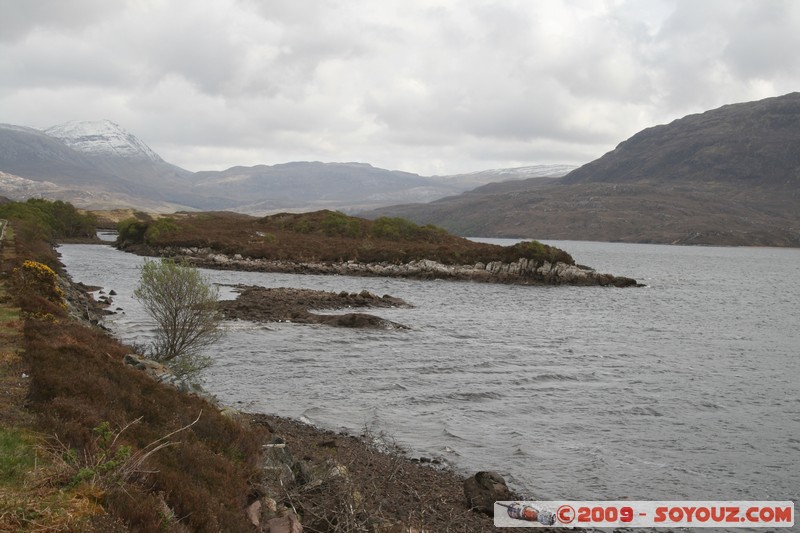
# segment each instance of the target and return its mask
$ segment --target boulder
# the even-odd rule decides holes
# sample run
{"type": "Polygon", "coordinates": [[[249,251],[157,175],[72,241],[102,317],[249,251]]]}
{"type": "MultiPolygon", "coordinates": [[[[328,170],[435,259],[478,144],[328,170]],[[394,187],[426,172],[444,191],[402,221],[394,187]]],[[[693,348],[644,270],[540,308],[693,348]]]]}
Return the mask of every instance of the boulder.
{"type": "Polygon", "coordinates": [[[270,533],[302,533],[303,529],[302,525],[294,513],[290,513],[285,516],[273,518],[267,522],[267,527],[266,531],[270,533]]]}
{"type": "Polygon", "coordinates": [[[262,509],[262,501],[256,500],[251,504],[247,507],[245,511],[246,515],[250,521],[256,528],[260,528],[260,520],[262,509]]]}
{"type": "Polygon", "coordinates": [[[497,501],[507,501],[515,499],[514,494],[509,490],[503,477],[496,472],[488,471],[481,471],[464,481],[464,491],[468,507],[472,510],[484,513],[493,517],[494,509],[494,503],[497,501]]]}
{"type": "Polygon", "coordinates": [[[262,484],[267,494],[273,495],[282,493],[285,489],[294,485],[295,481],[295,475],[293,469],[295,461],[293,457],[286,447],[285,441],[282,438],[275,436],[270,443],[263,446],[262,467],[262,484]]]}
{"type": "Polygon", "coordinates": [[[137,354],[131,353],[124,356],[123,361],[126,364],[143,371],[158,381],[170,381],[170,378],[174,376],[170,369],[164,365],[155,361],[139,355],[137,354]]]}

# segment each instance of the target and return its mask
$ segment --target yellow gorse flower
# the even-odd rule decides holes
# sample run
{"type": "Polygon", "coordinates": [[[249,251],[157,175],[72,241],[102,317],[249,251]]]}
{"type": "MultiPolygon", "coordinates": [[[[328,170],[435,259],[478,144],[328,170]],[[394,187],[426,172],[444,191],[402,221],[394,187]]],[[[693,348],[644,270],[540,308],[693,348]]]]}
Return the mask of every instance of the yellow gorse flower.
{"type": "Polygon", "coordinates": [[[33,272],[39,273],[43,276],[50,277],[55,280],[56,276],[55,272],[48,266],[42,263],[37,262],[35,261],[27,260],[23,263],[21,268],[29,270],[33,272]]]}
{"type": "Polygon", "coordinates": [[[30,260],[26,260],[20,267],[14,269],[13,274],[18,279],[18,285],[21,289],[35,291],[49,300],[65,308],[67,307],[63,300],[65,296],[64,292],[58,285],[58,278],[56,273],[48,266],[42,263],[30,260]]]}

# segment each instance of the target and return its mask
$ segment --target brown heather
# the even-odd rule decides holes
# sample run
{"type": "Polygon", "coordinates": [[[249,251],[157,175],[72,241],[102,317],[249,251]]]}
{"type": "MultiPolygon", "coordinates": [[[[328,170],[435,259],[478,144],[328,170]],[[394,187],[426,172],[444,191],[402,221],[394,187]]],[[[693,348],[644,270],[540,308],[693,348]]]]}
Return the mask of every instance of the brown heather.
{"type": "MultiPolygon", "coordinates": [[[[183,394],[173,388],[156,382],[142,373],[122,364],[121,359],[128,350],[104,335],[70,322],[51,323],[38,320],[28,320],[25,330],[25,341],[31,372],[31,388],[29,398],[32,407],[40,416],[40,430],[55,435],[68,446],[81,450],[94,442],[92,430],[105,420],[117,429],[142,416],[142,423],[131,426],[124,434],[125,442],[135,448],[141,448],[167,434],[189,424],[202,412],[198,423],[175,437],[177,444],[152,455],[148,467],[158,472],[143,477],[133,489],[139,493],[162,494],[165,501],[178,517],[185,517],[185,525],[195,531],[244,530],[248,527],[243,513],[249,488],[245,482],[257,473],[260,435],[220,415],[216,408],[199,398],[183,394]]],[[[139,497],[129,496],[122,491],[113,495],[114,505],[107,508],[134,529],[149,530],[148,524],[159,523],[163,526],[163,517],[157,515],[158,506],[140,504],[139,497]]]]}
{"type": "Polygon", "coordinates": [[[476,242],[452,235],[435,226],[420,226],[403,219],[385,217],[374,220],[348,216],[338,212],[324,210],[301,214],[283,213],[260,218],[227,212],[181,213],[173,217],[147,221],[131,219],[120,223],[120,246],[127,249],[142,250],[170,247],[187,247],[208,248],[215,252],[259,259],[323,262],[357,261],[365,263],[403,263],[423,259],[433,260],[446,264],[471,264],[494,261],[513,262],[522,257],[544,261],[574,264],[572,257],[565,251],[536,242],[506,247],[476,242]]]}
{"type": "MultiPolygon", "coordinates": [[[[19,516],[3,511],[5,523],[0,522],[0,529],[7,525],[21,531],[38,528],[68,530],[89,528],[100,531],[246,531],[252,529],[244,513],[251,482],[258,479],[260,444],[265,436],[263,430],[248,427],[227,418],[205,400],[157,382],[122,362],[122,358],[130,350],[102,332],[69,320],[63,307],[42,296],[29,294],[18,303],[25,319],[23,337],[19,341],[24,364],[30,376],[26,407],[35,414],[31,429],[43,436],[43,442],[59,443],[63,450],[72,449],[77,457],[98,455],[97,427],[105,422],[116,432],[129,425],[119,436],[119,445],[130,446],[134,452],[200,418],[194,425],[170,438],[172,444],[149,456],[141,472],[122,483],[98,489],[76,481],[76,477],[51,476],[45,484],[51,487],[49,495],[66,494],[71,509],[58,516],[75,515],[75,501],[90,501],[84,517],[67,522],[53,515],[48,519],[43,509],[28,509],[19,516]]],[[[37,243],[20,238],[24,231],[16,233],[16,257],[35,260],[55,266],[57,262],[51,251],[47,255],[37,243]]],[[[6,259],[2,265],[5,276],[22,261],[6,259]]],[[[33,506],[30,494],[18,500],[33,506]]],[[[43,503],[47,498],[37,493],[43,503]]]]}

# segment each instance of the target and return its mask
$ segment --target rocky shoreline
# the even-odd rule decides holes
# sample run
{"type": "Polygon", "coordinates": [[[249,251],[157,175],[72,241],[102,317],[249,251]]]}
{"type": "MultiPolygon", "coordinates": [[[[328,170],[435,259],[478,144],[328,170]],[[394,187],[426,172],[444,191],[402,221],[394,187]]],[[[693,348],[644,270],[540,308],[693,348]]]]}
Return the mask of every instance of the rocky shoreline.
{"type": "Polygon", "coordinates": [[[587,286],[638,287],[644,286],[631,278],[600,273],[586,266],[544,261],[540,262],[523,258],[513,262],[496,261],[461,265],[449,265],[426,259],[412,261],[405,263],[367,263],[355,261],[324,262],[247,258],[239,254],[221,254],[209,248],[166,247],[151,251],[158,256],[182,258],[194,266],[219,269],[300,274],[341,275],[375,277],[392,277],[425,280],[434,279],[522,285],[564,285],[587,286]]]}
{"type": "MultiPolygon", "coordinates": [[[[479,499],[484,492],[466,480],[443,465],[435,466],[410,459],[385,435],[364,434],[357,436],[325,430],[294,420],[272,415],[242,414],[250,423],[266,428],[271,439],[264,447],[264,467],[266,473],[271,473],[262,485],[265,493],[254,500],[247,512],[255,525],[284,523],[287,528],[297,522],[295,512],[302,516],[303,531],[366,531],[386,533],[409,533],[458,531],[468,533],[497,531],[489,514],[469,509],[470,494],[479,499]]],[[[511,499],[519,498],[501,484],[500,490],[511,499]]]]}
{"type": "MultiPolygon", "coordinates": [[[[523,499],[508,489],[499,473],[482,472],[466,479],[437,458],[411,457],[388,436],[367,433],[356,435],[324,429],[296,420],[273,415],[241,412],[229,407],[216,406],[223,415],[245,426],[264,431],[260,479],[255,480],[247,497],[248,506],[241,510],[256,531],[293,533],[305,531],[366,531],[378,533],[410,533],[456,531],[471,533],[503,530],[494,527],[491,513],[493,500],[523,499]]],[[[380,296],[364,291],[357,293],[337,293],[299,289],[272,289],[244,286],[239,288],[244,304],[225,310],[226,314],[237,308],[248,319],[284,316],[287,312],[297,322],[299,309],[410,307],[404,300],[386,295],[380,296]],[[273,315],[266,314],[273,302],[276,308],[273,315]],[[257,303],[254,308],[249,307],[254,299],[257,303]]],[[[73,282],[66,273],[58,279],[65,292],[70,314],[75,320],[105,329],[101,319],[111,302],[94,300],[90,292],[99,288],[73,282]]],[[[136,354],[127,354],[122,363],[141,371],[153,380],[214,402],[197,390],[191,391],[182,386],[166,367],[136,354]]]]}

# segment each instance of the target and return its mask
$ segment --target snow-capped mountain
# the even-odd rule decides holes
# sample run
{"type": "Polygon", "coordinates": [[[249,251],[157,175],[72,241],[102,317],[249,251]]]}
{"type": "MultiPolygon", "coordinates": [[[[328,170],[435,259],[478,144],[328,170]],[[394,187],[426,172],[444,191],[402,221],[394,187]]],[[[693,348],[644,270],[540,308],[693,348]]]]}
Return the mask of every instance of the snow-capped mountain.
{"type": "Polygon", "coordinates": [[[38,182],[50,182],[39,186],[8,179],[0,180],[0,192],[16,198],[43,195],[75,201],[78,206],[107,204],[118,206],[125,201],[130,205],[159,205],[175,207],[206,207],[205,198],[196,198],[191,192],[191,172],[167,163],[144,143],[111,121],[73,122],[43,130],[0,123],[0,171],[21,178],[38,182]],[[54,183],[58,191],[50,190],[54,183]]]}
{"type": "Polygon", "coordinates": [[[193,197],[191,190],[191,172],[166,162],[144,142],[114,122],[107,120],[99,121],[77,121],[64,123],[44,130],[44,134],[63,142],[66,146],[88,159],[104,176],[102,188],[116,192],[185,205],[205,205],[203,199],[193,197]]]}
{"type": "Polygon", "coordinates": [[[0,171],[21,177],[36,180],[45,180],[60,184],[67,182],[78,185],[86,185],[102,180],[103,176],[89,157],[70,148],[63,142],[36,129],[7,124],[0,124],[0,171]]]}
{"type": "Polygon", "coordinates": [[[235,167],[222,171],[191,172],[166,162],[144,142],[111,120],[68,122],[42,130],[0,123],[0,171],[12,176],[0,176],[0,193],[19,198],[40,195],[68,199],[80,206],[107,204],[116,207],[124,204],[159,209],[227,209],[260,214],[284,210],[310,210],[324,208],[357,211],[388,205],[430,201],[456,194],[493,181],[518,180],[535,176],[552,176],[562,174],[569,169],[559,165],[540,165],[522,168],[493,170],[455,176],[428,177],[410,173],[381,169],[365,163],[293,162],[269,166],[235,167]]]}
{"type": "Polygon", "coordinates": [[[117,124],[108,120],[100,121],[73,121],[51,127],[43,131],[45,134],[59,139],[72,149],[90,156],[113,156],[128,159],[146,159],[156,163],[163,163],[163,159],[142,141],[117,124]]]}

